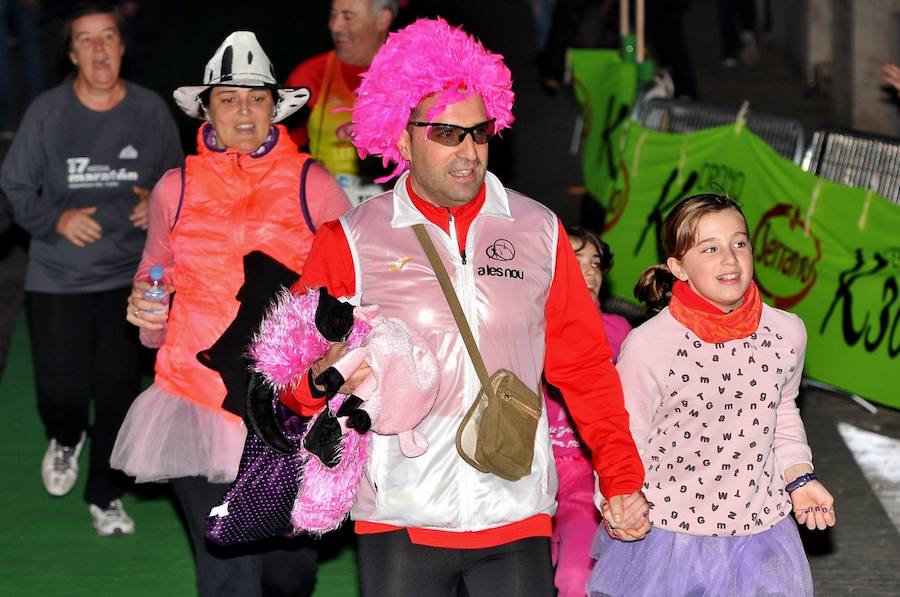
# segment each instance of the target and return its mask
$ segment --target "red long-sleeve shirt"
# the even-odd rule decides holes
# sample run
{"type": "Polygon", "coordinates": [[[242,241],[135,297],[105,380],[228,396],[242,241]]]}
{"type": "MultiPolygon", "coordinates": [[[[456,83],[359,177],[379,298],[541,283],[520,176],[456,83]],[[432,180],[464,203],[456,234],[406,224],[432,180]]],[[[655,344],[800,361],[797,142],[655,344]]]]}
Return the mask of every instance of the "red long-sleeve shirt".
{"type": "MultiPolygon", "coordinates": [[[[560,223],[556,255],[556,267],[546,306],[546,352],[544,368],[546,380],[561,390],[571,414],[586,444],[592,449],[594,466],[598,473],[602,492],[605,496],[626,495],[639,490],[643,481],[643,467],[631,437],[621,386],[606,339],[601,317],[587,290],[581,270],[564,229],[560,223]]],[[[334,296],[352,296],[356,293],[354,264],[347,239],[340,223],[334,220],[322,226],[316,236],[300,280],[294,289],[324,286],[334,296]]],[[[474,532],[460,532],[408,529],[413,543],[443,547],[488,547],[530,536],[550,536],[550,516],[539,515],[525,520],[498,528],[474,532]]],[[[430,221],[449,234],[451,213],[462,253],[469,226],[480,211],[485,199],[485,187],[471,202],[456,208],[438,207],[419,198],[407,181],[407,189],[414,205],[430,221]]],[[[281,401],[298,412],[311,415],[323,405],[323,399],[312,398],[304,379],[293,393],[284,393],[281,401]]],[[[357,522],[357,533],[381,532],[398,528],[381,524],[357,522]]]]}
{"type": "MultiPolygon", "coordinates": [[[[302,148],[308,145],[309,140],[306,120],[313,107],[329,99],[324,93],[322,86],[326,73],[327,64],[330,52],[324,52],[306,60],[297,65],[289,74],[285,81],[285,87],[305,87],[309,89],[311,100],[302,112],[304,121],[290,130],[290,136],[298,146],[302,148]]],[[[361,80],[361,76],[368,68],[340,62],[340,73],[348,89],[354,90],[358,88],[361,80]]]]}

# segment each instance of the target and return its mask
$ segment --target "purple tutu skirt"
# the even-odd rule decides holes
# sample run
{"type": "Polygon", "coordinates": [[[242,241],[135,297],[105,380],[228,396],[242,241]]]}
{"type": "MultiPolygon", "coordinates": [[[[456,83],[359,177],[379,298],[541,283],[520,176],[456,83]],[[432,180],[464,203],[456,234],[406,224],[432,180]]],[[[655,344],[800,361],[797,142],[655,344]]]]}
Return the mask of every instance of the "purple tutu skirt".
{"type": "Polygon", "coordinates": [[[722,597],[771,596],[810,597],[814,594],[811,573],[795,522],[791,519],[785,519],[766,531],[757,534],[731,537],[712,537],[673,532],[655,528],[641,541],[627,543],[611,539],[602,527],[596,533],[592,551],[597,560],[588,584],[588,594],[592,597],[654,597],[663,595],[674,597],[722,597]]]}

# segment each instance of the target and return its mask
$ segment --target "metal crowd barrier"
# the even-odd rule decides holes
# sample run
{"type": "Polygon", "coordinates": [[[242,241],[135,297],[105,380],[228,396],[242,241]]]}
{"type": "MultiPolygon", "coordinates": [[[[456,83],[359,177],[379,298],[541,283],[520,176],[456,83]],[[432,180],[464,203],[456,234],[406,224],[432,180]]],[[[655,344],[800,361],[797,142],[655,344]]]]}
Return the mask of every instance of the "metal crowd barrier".
{"type": "MultiPolygon", "coordinates": [[[[657,131],[677,133],[690,132],[706,128],[710,128],[736,122],[739,111],[713,106],[692,101],[667,98],[656,98],[636,103],[632,115],[634,119],[646,127],[657,131]]],[[[798,120],[769,115],[748,110],[746,114],[746,127],[776,150],[782,156],[800,165],[804,150],[804,129],[798,120]]]]}
{"type": "Polygon", "coordinates": [[[806,171],[831,181],[849,186],[873,190],[894,203],[900,205],[900,139],[838,129],[823,129],[815,132],[811,143],[802,162],[802,168],[806,171]]]}
{"type": "Polygon", "coordinates": [[[647,320],[653,314],[648,311],[638,303],[614,296],[610,296],[603,299],[602,304],[602,309],[604,313],[609,313],[619,315],[627,319],[634,328],[647,320]]]}

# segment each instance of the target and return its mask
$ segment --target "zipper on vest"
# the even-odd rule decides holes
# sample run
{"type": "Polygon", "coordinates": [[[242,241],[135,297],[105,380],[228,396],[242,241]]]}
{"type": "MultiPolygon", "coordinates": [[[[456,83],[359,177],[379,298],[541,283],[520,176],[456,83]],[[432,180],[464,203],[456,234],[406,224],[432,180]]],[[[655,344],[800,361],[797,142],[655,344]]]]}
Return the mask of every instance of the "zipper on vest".
{"type": "Polygon", "coordinates": [[[226,154],[230,159],[233,164],[238,168],[243,170],[243,165],[241,161],[241,154],[235,151],[228,151],[226,154]]]}
{"type": "MultiPolygon", "coordinates": [[[[449,234],[451,238],[454,248],[458,249],[459,245],[455,223],[455,220],[452,213],[448,207],[449,227],[449,234]]],[[[462,263],[464,266],[466,263],[466,252],[464,247],[460,252],[462,263]]]]}
{"type": "MultiPolygon", "coordinates": [[[[459,484],[460,500],[460,518],[464,528],[471,524],[472,512],[469,501],[472,491],[472,486],[469,479],[471,472],[461,457],[458,462],[457,484],[459,484]]],[[[448,230],[454,249],[458,250],[459,246],[455,222],[452,212],[447,208],[449,223],[448,230]]],[[[466,284],[465,275],[466,267],[460,269],[462,280],[453,280],[455,286],[459,283],[462,287],[459,293],[461,304],[465,301],[466,284]]],[[[467,370],[464,374],[464,389],[468,390],[470,374],[467,370]]],[[[463,266],[467,263],[464,249],[460,253],[463,266]]],[[[467,369],[471,369],[473,365],[469,362],[467,369]]]]}

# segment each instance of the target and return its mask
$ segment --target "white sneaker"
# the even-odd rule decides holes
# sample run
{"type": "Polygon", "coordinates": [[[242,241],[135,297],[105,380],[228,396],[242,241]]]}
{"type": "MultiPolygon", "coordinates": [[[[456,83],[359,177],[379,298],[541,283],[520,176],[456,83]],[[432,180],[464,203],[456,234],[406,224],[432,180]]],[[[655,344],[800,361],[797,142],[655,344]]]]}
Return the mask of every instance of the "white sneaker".
{"type": "Polygon", "coordinates": [[[121,500],[117,499],[109,503],[109,505],[104,509],[92,504],[88,506],[92,519],[92,523],[99,536],[109,536],[125,534],[132,534],[136,531],[134,522],[126,512],[122,504],[121,500]]]}
{"type": "Polygon", "coordinates": [[[51,439],[50,443],[42,461],[42,477],[45,488],[50,495],[57,496],[66,495],[74,486],[78,477],[78,460],[86,435],[83,431],[79,441],[75,447],[62,446],[56,439],[51,439]]]}

